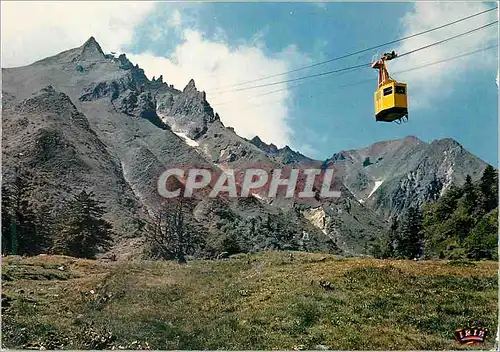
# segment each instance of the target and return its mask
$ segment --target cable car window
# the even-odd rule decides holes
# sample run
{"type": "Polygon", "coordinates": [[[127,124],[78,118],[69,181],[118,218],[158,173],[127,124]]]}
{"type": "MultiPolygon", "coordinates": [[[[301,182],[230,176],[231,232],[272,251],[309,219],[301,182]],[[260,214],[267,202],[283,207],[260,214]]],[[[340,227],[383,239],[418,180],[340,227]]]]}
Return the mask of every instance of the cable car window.
{"type": "Polygon", "coordinates": [[[386,96],[392,94],[392,87],[388,87],[383,90],[383,95],[386,96]]]}
{"type": "Polygon", "coordinates": [[[396,86],[396,89],[395,90],[397,94],[405,94],[405,87],[403,86],[396,86]]]}

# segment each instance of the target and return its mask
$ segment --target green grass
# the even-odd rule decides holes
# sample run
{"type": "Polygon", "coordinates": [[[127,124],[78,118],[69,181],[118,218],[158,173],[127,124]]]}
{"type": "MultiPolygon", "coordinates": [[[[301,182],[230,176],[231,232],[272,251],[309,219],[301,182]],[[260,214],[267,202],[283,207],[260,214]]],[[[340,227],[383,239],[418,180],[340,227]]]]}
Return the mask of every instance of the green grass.
{"type": "Polygon", "coordinates": [[[474,348],[458,346],[453,339],[453,331],[478,319],[493,332],[481,348],[493,349],[497,320],[497,263],[493,262],[410,261],[400,260],[395,261],[339,257],[319,254],[294,253],[294,259],[290,260],[289,253],[269,252],[255,255],[242,255],[226,261],[194,261],[182,266],[173,262],[101,262],[54,256],[41,256],[30,258],[8,257],[3,260],[3,294],[11,299],[9,307],[3,311],[2,342],[6,348],[46,347],[50,348],[80,349],[121,347],[129,349],[318,349],[322,345],[332,349],[407,350],[424,349],[428,350],[474,348]],[[335,289],[326,291],[318,284],[320,280],[329,280],[335,289]]]}

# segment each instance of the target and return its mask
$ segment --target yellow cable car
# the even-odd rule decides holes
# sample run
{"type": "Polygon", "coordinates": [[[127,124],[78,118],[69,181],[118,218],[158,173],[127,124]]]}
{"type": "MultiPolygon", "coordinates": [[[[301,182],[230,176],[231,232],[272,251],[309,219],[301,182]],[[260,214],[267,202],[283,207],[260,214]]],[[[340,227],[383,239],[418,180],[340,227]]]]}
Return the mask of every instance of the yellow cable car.
{"type": "Polygon", "coordinates": [[[380,59],[372,64],[372,68],[378,69],[379,73],[378,82],[378,87],[374,95],[375,113],[376,121],[390,122],[395,121],[399,123],[402,121],[407,121],[408,117],[407,90],[407,85],[404,83],[398,82],[390,77],[385,64],[385,61],[393,59],[397,56],[394,52],[390,53],[386,53],[380,59]]]}

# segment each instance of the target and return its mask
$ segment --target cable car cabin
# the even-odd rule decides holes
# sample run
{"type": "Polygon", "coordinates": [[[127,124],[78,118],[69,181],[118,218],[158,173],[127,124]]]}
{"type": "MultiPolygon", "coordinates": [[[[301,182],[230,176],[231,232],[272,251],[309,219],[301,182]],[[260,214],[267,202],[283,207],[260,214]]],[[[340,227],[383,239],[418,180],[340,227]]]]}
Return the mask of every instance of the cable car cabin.
{"type": "Polygon", "coordinates": [[[390,122],[394,121],[399,122],[403,119],[408,117],[407,90],[407,85],[396,81],[390,77],[385,64],[385,60],[390,60],[398,56],[394,52],[384,54],[381,59],[372,64],[372,68],[378,69],[379,73],[378,82],[378,87],[374,95],[375,115],[377,121],[390,122]]]}
{"type": "Polygon", "coordinates": [[[406,84],[394,81],[390,81],[377,89],[374,95],[376,121],[391,122],[395,120],[399,120],[408,115],[407,100],[407,88],[406,84]]]}

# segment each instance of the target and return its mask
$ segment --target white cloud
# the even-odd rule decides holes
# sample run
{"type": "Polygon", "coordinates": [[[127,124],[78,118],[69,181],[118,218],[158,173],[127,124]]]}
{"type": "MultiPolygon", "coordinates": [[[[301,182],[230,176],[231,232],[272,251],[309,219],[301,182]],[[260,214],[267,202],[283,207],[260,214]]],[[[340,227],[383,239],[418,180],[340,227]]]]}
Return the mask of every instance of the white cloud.
{"type": "MultiPolygon", "coordinates": [[[[276,85],[263,88],[238,91],[234,90],[247,86],[227,87],[236,84],[265,76],[279,74],[288,70],[293,66],[306,64],[310,62],[294,45],[290,45],[280,53],[272,57],[266,56],[262,47],[262,42],[231,47],[226,43],[220,40],[207,39],[198,31],[186,28],[183,32],[183,42],[178,45],[170,58],[155,56],[149,53],[128,56],[132,62],[137,63],[144,69],[148,77],[163,75],[165,81],[181,89],[193,78],[198,89],[207,91],[207,99],[220,116],[225,125],[233,127],[238,134],[249,139],[258,135],[266,142],[275,144],[280,147],[290,143],[293,132],[286,122],[292,97],[291,93],[285,84],[276,85]],[[255,95],[268,91],[276,90],[282,88],[286,89],[271,96],[277,103],[266,105],[261,105],[255,109],[250,108],[242,109],[242,105],[259,104],[263,100],[254,98],[255,95]]],[[[272,80],[284,80],[287,76],[280,76],[272,80]]],[[[267,80],[252,84],[255,85],[271,82],[267,80]]]]}
{"type": "Polygon", "coordinates": [[[154,3],[147,1],[134,2],[106,1],[85,2],[81,1],[1,1],[2,67],[22,66],[71,48],[82,45],[90,36],[96,37],[104,51],[120,51],[122,46],[130,42],[132,38],[134,29],[154,7],[154,3]]]}
{"type": "MultiPolygon", "coordinates": [[[[497,67],[496,50],[491,50],[428,67],[424,69],[393,75],[395,79],[406,82],[408,86],[410,108],[424,108],[452,92],[455,84],[465,84],[464,75],[478,69],[491,69],[497,67]]],[[[446,59],[465,53],[493,45],[497,40],[497,26],[490,27],[450,41],[389,62],[388,66],[390,73],[411,68],[446,59]]],[[[492,7],[487,4],[476,2],[416,2],[413,10],[402,19],[404,30],[401,37],[430,29],[484,10],[492,7]]],[[[497,11],[492,11],[487,13],[453,25],[405,41],[394,49],[399,54],[433,43],[492,22],[497,19],[497,11]]]]}
{"type": "MultiPolygon", "coordinates": [[[[150,30],[151,39],[162,40],[172,28],[183,40],[169,58],[156,57],[151,54],[128,55],[132,61],[144,68],[149,77],[163,75],[165,81],[182,89],[191,78],[195,79],[198,88],[207,92],[208,100],[219,114],[225,125],[234,127],[240,135],[250,138],[256,135],[279,146],[291,143],[293,132],[289,126],[287,119],[293,98],[286,84],[274,85],[266,88],[235,92],[218,93],[216,89],[265,76],[278,74],[311,62],[305,55],[301,54],[296,46],[290,45],[277,54],[270,56],[265,53],[265,38],[268,28],[264,28],[247,41],[232,47],[227,44],[227,33],[219,27],[211,39],[204,38],[203,34],[195,30],[197,12],[185,12],[173,7],[168,14],[166,25],[151,25],[150,30]],[[259,94],[279,89],[283,90],[268,97],[254,97],[259,94]],[[270,99],[278,102],[273,104],[262,104],[270,99]]],[[[130,2],[106,1],[94,2],[72,1],[44,1],[5,1],[1,3],[2,16],[2,67],[9,67],[26,65],[38,60],[81,45],[92,35],[96,38],[105,52],[123,52],[125,46],[131,43],[135,29],[155,7],[155,2],[130,2]]],[[[272,80],[283,80],[288,76],[280,76],[272,80]]],[[[270,80],[256,83],[262,84],[270,80]]]]}

